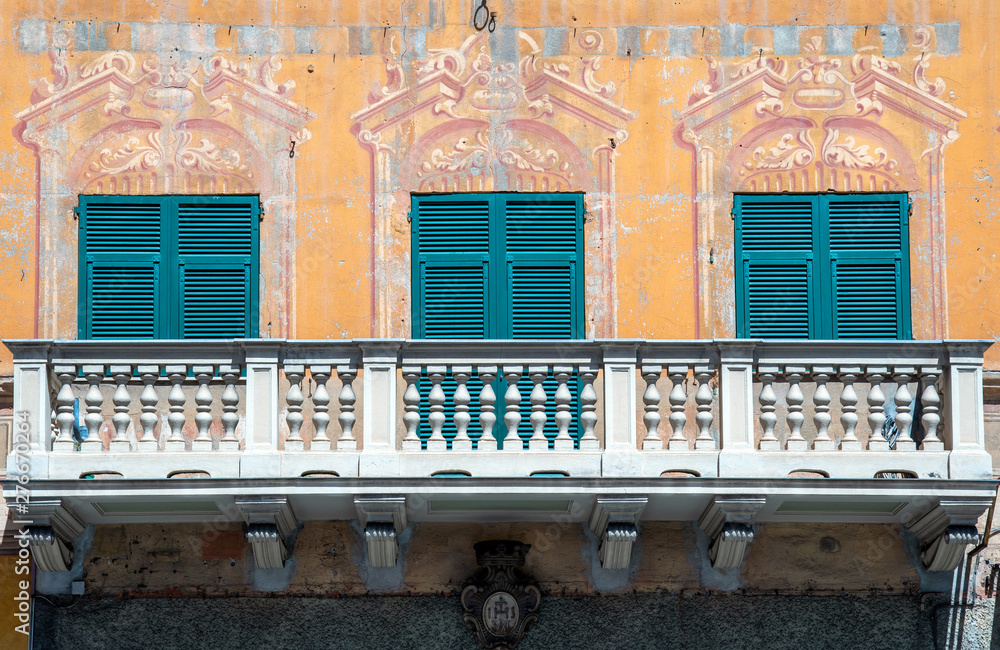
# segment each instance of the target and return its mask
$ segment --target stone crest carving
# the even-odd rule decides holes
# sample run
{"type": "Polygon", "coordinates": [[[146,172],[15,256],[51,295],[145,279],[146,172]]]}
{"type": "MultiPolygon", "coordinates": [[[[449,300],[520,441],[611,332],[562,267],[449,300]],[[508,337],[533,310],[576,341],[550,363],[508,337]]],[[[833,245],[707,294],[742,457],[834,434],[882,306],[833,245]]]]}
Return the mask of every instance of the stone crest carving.
{"type": "Polygon", "coordinates": [[[523,637],[529,625],[537,620],[541,602],[540,590],[533,580],[519,568],[524,564],[530,545],[515,541],[488,541],[475,544],[477,563],[483,568],[468,581],[461,594],[464,623],[473,629],[482,648],[503,650],[516,647],[523,637]]]}

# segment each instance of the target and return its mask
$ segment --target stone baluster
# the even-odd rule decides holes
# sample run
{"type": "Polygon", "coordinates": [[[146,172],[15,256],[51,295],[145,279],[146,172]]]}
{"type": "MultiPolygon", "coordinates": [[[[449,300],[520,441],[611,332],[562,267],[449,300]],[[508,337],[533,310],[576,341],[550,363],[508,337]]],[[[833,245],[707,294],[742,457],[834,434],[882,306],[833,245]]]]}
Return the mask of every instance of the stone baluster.
{"type": "Polygon", "coordinates": [[[712,406],[714,399],[713,391],[710,385],[710,381],[715,372],[714,366],[695,366],[695,376],[698,381],[698,387],[695,394],[695,399],[697,406],[697,411],[695,419],[699,429],[698,435],[695,442],[695,449],[716,449],[716,444],[710,432],[710,428],[713,421],[712,406]]]}
{"type": "Polygon", "coordinates": [[[854,451],[862,449],[861,442],[856,436],[856,426],[858,421],[857,408],[858,397],[854,385],[857,377],[861,372],[861,368],[842,366],[839,370],[839,376],[843,386],[840,399],[842,413],[840,419],[844,434],[839,443],[840,450],[854,451]]]}
{"type": "Polygon", "coordinates": [[[557,388],[554,396],[556,407],[555,420],[557,428],[557,434],[552,447],[556,450],[573,450],[574,442],[568,431],[572,419],[571,408],[572,395],[568,386],[573,370],[572,366],[554,366],[553,375],[557,382],[557,388]]]}
{"type": "Polygon", "coordinates": [[[867,372],[870,388],[867,399],[869,407],[869,414],[867,418],[870,429],[870,435],[868,443],[868,450],[889,450],[888,442],[881,432],[886,419],[884,411],[885,395],[881,388],[881,383],[889,369],[885,367],[869,366],[867,372]]]}
{"type": "Polygon", "coordinates": [[[212,451],[212,439],[210,428],[212,422],[211,407],[213,399],[209,387],[209,383],[214,376],[214,367],[210,365],[196,365],[192,369],[198,384],[195,395],[196,411],[195,420],[197,432],[191,446],[192,451],[212,451]]]}
{"type": "Polygon", "coordinates": [[[896,423],[898,434],[895,446],[895,451],[916,451],[916,445],[911,436],[911,432],[913,419],[911,403],[913,398],[909,390],[908,384],[911,378],[916,372],[915,367],[897,367],[893,369],[897,386],[893,399],[896,409],[896,423]]]}
{"type": "Polygon", "coordinates": [[[659,429],[661,418],[659,411],[661,397],[656,385],[662,371],[662,367],[658,365],[644,365],[640,368],[647,385],[642,397],[644,405],[643,423],[647,431],[642,443],[642,450],[657,450],[663,448],[663,442],[660,436],[659,429]]]}
{"type": "Polygon", "coordinates": [[[927,451],[944,451],[944,443],[937,435],[941,419],[940,412],[941,397],[937,389],[937,381],[942,373],[942,369],[938,367],[921,367],[921,381],[923,388],[921,395],[921,402],[923,413],[921,419],[924,430],[924,437],[919,449],[927,451]]]}
{"type": "Polygon", "coordinates": [[[76,376],[76,365],[58,365],[54,367],[54,372],[60,381],[60,388],[56,397],[57,410],[56,421],[58,433],[53,445],[53,452],[74,452],[76,445],[73,436],[73,428],[75,423],[74,410],[75,399],[71,385],[76,376]]]}
{"type": "Polygon", "coordinates": [[[511,366],[505,365],[502,370],[508,385],[504,398],[506,409],[504,420],[507,430],[506,436],[503,440],[502,449],[506,451],[523,451],[523,443],[518,435],[518,431],[522,418],[520,411],[521,395],[517,385],[523,371],[523,366],[511,366]]]}
{"type": "Polygon", "coordinates": [[[467,383],[471,376],[472,366],[454,366],[451,371],[456,383],[456,388],[453,398],[455,412],[453,418],[456,429],[456,435],[452,442],[452,449],[459,451],[472,451],[472,441],[468,434],[468,428],[471,418],[469,411],[469,405],[471,401],[471,396],[468,390],[467,383]]]}
{"type": "Polygon", "coordinates": [[[238,365],[222,365],[219,370],[224,382],[224,387],[221,397],[223,412],[221,417],[224,433],[219,442],[219,451],[239,451],[239,441],[235,435],[235,431],[239,421],[238,409],[239,395],[235,385],[242,371],[238,365]]]}
{"type": "Polygon", "coordinates": [[[352,384],[357,375],[357,370],[349,365],[337,365],[337,372],[342,384],[338,399],[340,406],[340,413],[338,417],[338,421],[341,427],[341,434],[337,441],[337,451],[357,451],[357,441],[353,432],[353,428],[356,421],[355,410],[356,397],[352,384]]]}
{"type": "Polygon", "coordinates": [[[131,419],[129,412],[129,408],[131,400],[127,385],[132,376],[132,368],[128,365],[112,365],[110,369],[116,384],[116,388],[112,396],[115,411],[112,420],[115,431],[114,437],[109,444],[109,452],[127,452],[132,449],[127,436],[127,432],[131,419]]]}
{"type": "Polygon", "coordinates": [[[579,368],[579,375],[583,385],[580,396],[581,408],[581,422],[583,429],[583,433],[579,442],[579,450],[595,450],[600,448],[600,443],[594,432],[598,418],[596,411],[597,394],[593,386],[597,373],[596,367],[582,364],[579,368]]]}
{"type": "Polygon", "coordinates": [[[403,420],[406,430],[406,434],[402,442],[402,450],[407,451],[420,450],[422,445],[418,433],[420,418],[419,410],[420,394],[417,386],[422,372],[420,366],[413,366],[407,365],[402,367],[402,373],[406,382],[406,388],[403,395],[404,409],[403,420]]]}
{"type": "Polygon", "coordinates": [[[531,405],[531,412],[529,418],[533,433],[529,441],[529,450],[544,450],[549,448],[548,441],[544,434],[544,427],[547,421],[546,406],[547,396],[543,383],[548,375],[548,366],[529,366],[529,377],[533,383],[533,387],[529,395],[529,401],[531,405]]]}
{"type": "Polygon", "coordinates": [[[762,385],[759,400],[761,407],[761,414],[759,419],[762,427],[762,435],[759,445],[759,450],[774,451],[781,449],[781,444],[774,432],[778,417],[776,413],[776,407],[777,397],[773,388],[773,383],[779,371],[779,367],[765,366],[760,366],[758,374],[762,385]]]}
{"type": "Polygon", "coordinates": [[[158,397],[155,387],[155,383],[159,378],[160,369],[158,365],[139,365],[137,371],[143,383],[143,388],[140,394],[141,413],[139,420],[142,431],[141,436],[137,441],[137,447],[139,451],[155,451],[158,447],[158,442],[154,434],[155,427],[159,419],[157,412],[158,397]]]}
{"type": "Polygon", "coordinates": [[[304,451],[304,441],[301,435],[301,427],[303,423],[302,406],[304,398],[301,388],[301,383],[304,377],[305,371],[304,365],[289,364],[284,367],[285,375],[289,383],[289,387],[286,397],[287,408],[286,421],[289,432],[284,444],[284,451],[304,451]]]}
{"type": "Polygon", "coordinates": [[[672,428],[672,434],[667,444],[669,450],[689,450],[689,442],[684,435],[684,430],[687,420],[686,412],[687,394],[685,384],[690,367],[686,365],[669,365],[667,371],[672,383],[672,387],[668,397],[671,407],[671,412],[668,418],[672,428]]]}
{"type": "Polygon", "coordinates": [[[103,423],[102,409],[103,405],[103,395],[100,387],[100,383],[104,376],[105,369],[103,365],[83,365],[83,372],[89,384],[89,388],[85,396],[86,409],[85,422],[88,431],[88,435],[81,445],[81,452],[100,452],[104,449],[101,434],[103,423]]]}
{"type": "Polygon", "coordinates": [[[331,449],[331,441],[329,437],[328,430],[331,419],[329,412],[329,404],[331,400],[327,384],[333,368],[329,365],[313,365],[309,367],[311,378],[317,383],[312,392],[313,413],[312,420],[314,432],[310,444],[310,451],[326,451],[331,449]]]}
{"type": "Polygon", "coordinates": [[[183,430],[185,423],[184,409],[186,400],[182,385],[187,376],[187,365],[168,365],[165,370],[171,383],[171,388],[168,394],[169,414],[167,419],[170,430],[170,434],[164,444],[164,451],[183,451],[186,445],[183,430]]]}
{"type": "Polygon", "coordinates": [[[813,443],[813,450],[835,450],[836,444],[829,434],[829,429],[832,419],[829,406],[832,399],[826,384],[834,372],[834,367],[817,366],[812,369],[812,377],[816,387],[813,397],[814,408],[815,412],[813,418],[817,433],[813,443]]]}
{"type": "Polygon", "coordinates": [[[443,437],[442,429],[446,419],[444,412],[444,405],[446,396],[441,385],[447,371],[447,366],[428,366],[427,373],[432,385],[428,396],[429,408],[429,414],[428,418],[431,428],[431,435],[427,442],[427,451],[445,451],[447,447],[447,440],[443,437]]]}
{"type": "Polygon", "coordinates": [[[808,444],[801,431],[805,418],[803,411],[804,396],[800,384],[806,369],[805,367],[795,366],[787,366],[785,370],[785,377],[789,384],[786,400],[788,407],[788,412],[786,419],[789,429],[789,437],[786,442],[786,450],[802,451],[808,449],[808,444]]]}
{"type": "Polygon", "coordinates": [[[477,445],[477,450],[497,451],[497,442],[493,432],[497,419],[495,411],[496,395],[492,384],[496,377],[498,370],[497,366],[479,366],[478,375],[483,384],[480,393],[480,413],[479,420],[482,432],[477,445]]]}

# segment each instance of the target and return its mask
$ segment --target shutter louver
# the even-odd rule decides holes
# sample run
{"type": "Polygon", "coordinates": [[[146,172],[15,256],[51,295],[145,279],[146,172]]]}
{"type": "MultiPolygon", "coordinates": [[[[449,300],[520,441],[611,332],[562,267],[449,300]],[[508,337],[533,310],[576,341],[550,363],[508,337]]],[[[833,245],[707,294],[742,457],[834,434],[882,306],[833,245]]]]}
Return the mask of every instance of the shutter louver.
{"type": "Polygon", "coordinates": [[[894,339],[900,336],[898,325],[898,270],[895,262],[883,263],[838,263],[834,265],[834,289],[836,304],[836,338],[849,339],[860,339],[879,338],[894,339]]]}
{"type": "Polygon", "coordinates": [[[201,266],[192,264],[181,266],[181,310],[182,338],[244,338],[248,336],[248,303],[249,267],[229,268],[221,265],[201,266]]]}
{"type": "Polygon", "coordinates": [[[809,267],[807,263],[772,264],[749,261],[746,267],[747,297],[747,310],[749,324],[748,337],[753,338],[810,338],[809,287],[809,267]]]}
{"type": "Polygon", "coordinates": [[[157,332],[156,291],[158,280],[158,267],[156,262],[140,263],[90,262],[88,266],[88,287],[90,292],[89,339],[115,339],[126,338],[147,339],[156,338],[157,332]]]}

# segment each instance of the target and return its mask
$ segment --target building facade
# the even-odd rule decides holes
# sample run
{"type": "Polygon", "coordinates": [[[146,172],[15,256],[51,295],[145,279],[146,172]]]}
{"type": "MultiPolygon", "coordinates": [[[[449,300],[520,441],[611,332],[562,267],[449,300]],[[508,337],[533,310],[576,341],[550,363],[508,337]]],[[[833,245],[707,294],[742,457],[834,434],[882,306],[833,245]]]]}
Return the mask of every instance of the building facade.
{"type": "Polygon", "coordinates": [[[1000,442],[996,297],[999,48],[989,29],[1000,9],[991,2],[706,3],[417,0],[413,2],[131,5],[97,2],[47,6],[13,0],[1,21],[0,101],[9,129],[1,129],[0,397],[7,440],[4,588],[14,597],[27,590],[34,647],[132,647],[155,633],[179,646],[544,647],[990,647],[999,551],[990,541],[1000,442]],[[30,556],[28,578],[17,572],[20,549],[30,556]]]}

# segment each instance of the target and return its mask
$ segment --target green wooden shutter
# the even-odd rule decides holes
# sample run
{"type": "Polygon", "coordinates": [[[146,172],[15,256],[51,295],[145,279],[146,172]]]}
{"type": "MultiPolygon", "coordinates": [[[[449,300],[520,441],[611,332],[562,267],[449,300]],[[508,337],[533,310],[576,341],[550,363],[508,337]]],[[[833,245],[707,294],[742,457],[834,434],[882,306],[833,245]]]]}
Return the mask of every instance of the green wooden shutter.
{"type": "MultiPolygon", "coordinates": [[[[483,339],[492,337],[491,324],[491,205],[489,197],[481,195],[413,196],[411,213],[414,265],[413,288],[415,338],[446,339],[456,338],[483,339]]],[[[481,434],[479,395],[483,383],[474,375],[467,384],[471,399],[468,435],[476,442],[481,434]]],[[[446,417],[442,432],[450,444],[457,432],[453,422],[455,382],[450,373],[441,384],[446,396],[444,413],[446,417]]],[[[421,396],[419,437],[425,441],[431,436],[428,395],[432,384],[425,375],[420,379],[419,388],[421,396]]]]}
{"type": "MultiPolygon", "coordinates": [[[[505,285],[509,309],[501,326],[504,338],[519,339],[561,339],[582,338],[583,313],[582,296],[582,217],[583,213],[582,194],[512,194],[499,196],[503,220],[506,270],[505,285]]],[[[531,411],[530,396],[533,385],[526,368],[525,376],[517,383],[520,392],[522,423],[517,430],[525,445],[532,434],[529,417],[531,411]]],[[[545,434],[551,444],[558,432],[554,417],[555,411],[554,395],[558,385],[551,373],[543,383],[547,396],[545,434]]],[[[579,379],[575,376],[568,382],[572,398],[570,411],[576,415],[571,421],[569,434],[577,441],[579,437],[579,379]]],[[[506,391],[506,382],[500,382],[501,391],[506,391]]]]}
{"type": "Polygon", "coordinates": [[[257,277],[259,205],[257,197],[229,196],[174,197],[176,209],[176,262],[178,285],[177,329],[180,338],[241,338],[257,336],[257,277]]]}
{"type": "Polygon", "coordinates": [[[736,195],[734,207],[737,269],[739,287],[737,291],[737,336],[743,338],[816,338],[823,335],[817,326],[817,318],[823,311],[818,303],[813,278],[818,211],[818,197],[806,195],[790,196],[755,195],[736,195]]]}
{"type": "Polygon", "coordinates": [[[833,337],[846,339],[910,339],[908,228],[907,224],[908,202],[903,194],[862,194],[858,195],[830,195],[822,197],[823,221],[828,227],[828,235],[832,304],[833,337]]]}
{"type": "Polygon", "coordinates": [[[162,296],[159,288],[163,247],[161,232],[164,217],[161,203],[157,198],[81,196],[79,213],[80,295],[78,334],[81,339],[156,338],[165,336],[166,330],[163,320],[162,296]]]}

